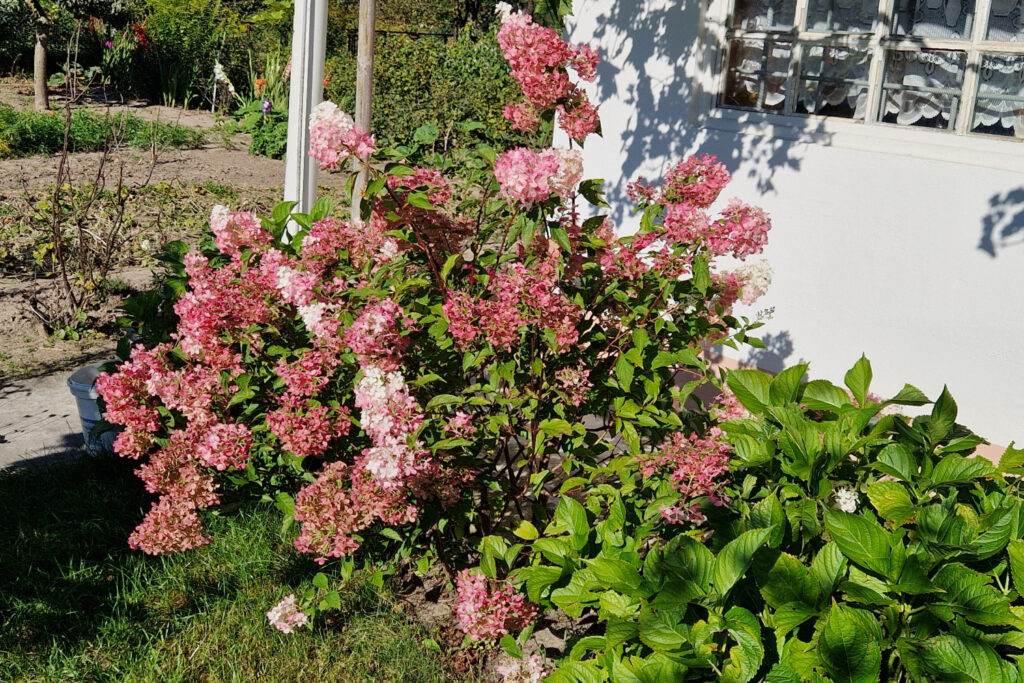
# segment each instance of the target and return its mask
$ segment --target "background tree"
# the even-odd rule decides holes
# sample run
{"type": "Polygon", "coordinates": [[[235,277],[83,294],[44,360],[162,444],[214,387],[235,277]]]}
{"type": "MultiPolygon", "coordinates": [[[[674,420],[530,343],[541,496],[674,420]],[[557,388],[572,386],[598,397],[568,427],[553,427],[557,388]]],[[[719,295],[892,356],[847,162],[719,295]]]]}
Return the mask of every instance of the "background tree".
{"type": "Polygon", "coordinates": [[[48,109],[47,73],[47,54],[46,50],[52,23],[52,12],[55,8],[38,0],[26,0],[27,5],[34,18],[35,36],[35,44],[33,60],[34,108],[39,111],[44,111],[48,109]]]}

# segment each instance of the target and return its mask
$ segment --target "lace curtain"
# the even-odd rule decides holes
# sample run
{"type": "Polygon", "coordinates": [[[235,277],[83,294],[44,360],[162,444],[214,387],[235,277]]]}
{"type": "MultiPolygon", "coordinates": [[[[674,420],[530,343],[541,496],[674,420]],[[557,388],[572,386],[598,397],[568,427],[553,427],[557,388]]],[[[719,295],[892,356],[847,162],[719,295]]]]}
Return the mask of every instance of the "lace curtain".
{"type": "MultiPolygon", "coordinates": [[[[900,125],[953,128],[958,117],[970,116],[970,131],[1024,138],[1024,55],[982,53],[978,68],[978,92],[973,112],[962,111],[964,78],[967,67],[967,41],[971,40],[975,19],[975,0],[897,0],[892,37],[964,40],[964,50],[886,50],[879,119],[900,125]]],[[[867,118],[868,80],[873,51],[866,47],[846,47],[806,43],[795,95],[795,111],[863,120],[867,118]]],[[[787,97],[787,78],[792,57],[792,38],[780,34],[777,40],[735,37],[730,43],[729,73],[724,103],[758,110],[782,111],[787,97]]],[[[878,15],[878,0],[809,0],[804,30],[841,35],[860,35],[868,41],[878,15]]],[[[795,24],[795,0],[737,0],[732,25],[741,31],[788,31],[795,24]]],[[[1024,0],[992,0],[985,30],[986,41],[1024,42],[1024,0]]]]}

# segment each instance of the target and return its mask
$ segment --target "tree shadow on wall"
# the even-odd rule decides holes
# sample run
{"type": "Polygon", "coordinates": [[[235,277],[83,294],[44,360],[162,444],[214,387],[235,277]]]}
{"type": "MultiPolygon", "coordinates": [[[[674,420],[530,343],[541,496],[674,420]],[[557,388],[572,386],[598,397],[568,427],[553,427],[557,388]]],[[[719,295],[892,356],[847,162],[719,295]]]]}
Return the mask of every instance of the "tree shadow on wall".
{"type": "Polygon", "coordinates": [[[993,195],[989,200],[989,208],[982,220],[982,232],[978,248],[995,258],[1000,250],[1010,247],[1024,244],[1024,187],[993,195]]]}
{"type": "MultiPolygon", "coordinates": [[[[830,135],[821,130],[821,122],[798,115],[785,119],[797,129],[776,130],[769,124],[758,135],[711,129],[700,109],[707,96],[697,79],[690,79],[686,70],[716,74],[712,80],[717,84],[725,61],[725,46],[719,42],[713,45],[700,25],[700,8],[697,0],[674,2],[651,0],[608,3],[596,20],[595,37],[604,50],[596,84],[598,103],[617,98],[622,101],[630,117],[619,145],[624,160],[621,177],[608,179],[606,190],[615,219],[622,219],[628,205],[626,183],[651,168],[644,163],[662,157],[667,165],[695,153],[714,153],[734,175],[742,163],[762,193],[775,190],[773,175],[780,169],[798,170],[806,140],[828,143],[830,135]]],[[[740,123],[762,118],[758,113],[740,114],[740,123]]]]}

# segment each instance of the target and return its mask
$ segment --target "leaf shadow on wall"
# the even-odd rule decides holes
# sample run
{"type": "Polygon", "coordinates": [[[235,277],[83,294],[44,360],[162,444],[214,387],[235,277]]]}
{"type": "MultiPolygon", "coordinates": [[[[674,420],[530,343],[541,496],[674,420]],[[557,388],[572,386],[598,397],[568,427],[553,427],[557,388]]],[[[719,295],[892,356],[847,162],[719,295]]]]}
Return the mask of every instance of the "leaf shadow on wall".
{"type": "MultiPolygon", "coordinates": [[[[687,75],[704,71],[715,75],[708,80],[720,84],[721,66],[725,61],[725,46],[720,42],[712,47],[699,22],[700,10],[697,1],[637,0],[633,2],[613,2],[600,9],[594,36],[602,52],[596,87],[598,103],[619,99],[628,117],[619,145],[623,164],[620,177],[607,178],[605,187],[614,219],[619,223],[627,214],[630,204],[626,196],[626,183],[643,173],[653,174],[650,160],[662,160],[661,174],[672,164],[692,154],[713,153],[735,175],[741,166],[762,193],[775,191],[774,174],[783,169],[797,171],[807,142],[828,144],[831,136],[821,130],[821,121],[799,116],[787,117],[785,131],[766,123],[754,134],[713,129],[700,109],[707,96],[698,80],[687,75]]],[[[762,118],[762,114],[740,112],[740,125],[762,118]]],[[[608,116],[607,106],[601,114],[608,116]]]]}
{"type": "Polygon", "coordinates": [[[998,193],[989,198],[989,210],[982,220],[982,230],[978,248],[995,258],[1004,248],[1024,245],[1024,188],[1019,188],[1002,193],[998,193]]]}
{"type": "MultiPolygon", "coordinates": [[[[758,369],[775,374],[791,366],[807,362],[805,359],[789,360],[794,352],[794,343],[789,330],[783,330],[776,333],[767,333],[760,337],[765,347],[752,349],[747,355],[746,359],[740,362],[741,367],[758,369]]],[[[719,346],[710,348],[704,353],[708,360],[714,363],[721,363],[726,360],[723,347],[719,346]]]]}

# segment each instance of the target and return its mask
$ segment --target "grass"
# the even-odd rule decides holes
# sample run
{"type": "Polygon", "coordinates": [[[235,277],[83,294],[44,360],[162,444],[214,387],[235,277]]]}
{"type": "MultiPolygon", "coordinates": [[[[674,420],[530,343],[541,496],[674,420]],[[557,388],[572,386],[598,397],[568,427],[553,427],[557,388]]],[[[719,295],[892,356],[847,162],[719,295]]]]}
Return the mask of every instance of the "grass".
{"type": "Polygon", "coordinates": [[[124,541],[148,505],[148,497],[126,463],[111,457],[82,458],[45,467],[0,472],[0,678],[9,681],[448,681],[443,655],[424,645],[425,631],[395,609],[389,594],[356,579],[342,591],[343,609],[288,637],[269,627],[263,614],[284,595],[308,584],[318,567],[307,559],[291,553],[279,533],[279,516],[262,506],[245,507],[233,514],[209,518],[213,541],[206,549],[155,559],[130,550],[124,541]]]}
{"type": "MultiPolygon", "coordinates": [[[[72,114],[68,128],[70,152],[100,151],[112,143],[149,149],[154,144],[159,147],[201,147],[205,138],[202,131],[183,126],[146,121],[131,113],[101,114],[76,109],[72,114]]],[[[37,154],[53,154],[62,150],[66,125],[63,112],[48,112],[20,111],[8,106],[0,106],[0,159],[29,156],[37,154]]]]}

